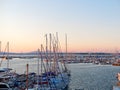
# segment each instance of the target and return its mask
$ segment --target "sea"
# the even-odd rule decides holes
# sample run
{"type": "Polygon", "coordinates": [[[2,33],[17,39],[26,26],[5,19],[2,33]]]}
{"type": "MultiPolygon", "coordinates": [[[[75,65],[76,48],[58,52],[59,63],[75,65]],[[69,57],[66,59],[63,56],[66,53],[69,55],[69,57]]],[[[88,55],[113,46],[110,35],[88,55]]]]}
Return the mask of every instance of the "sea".
{"type": "MultiPolygon", "coordinates": [[[[68,89],[69,90],[113,90],[113,86],[115,86],[118,81],[117,80],[116,75],[119,71],[120,73],[120,68],[119,66],[105,65],[97,65],[90,63],[70,63],[72,64],[68,64],[67,66],[71,71],[71,78],[70,83],[68,89]]],[[[14,72],[19,73],[25,73],[26,71],[26,64],[29,64],[29,72],[36,72],[37,74],[37,65],[39,61],[37,58],[24,59],[14,58],[10,60],[9,61],[5,60],[0,61],[1,63],[1,67],[2,67],[6,68],[8,64],[9,66],[9,67],[13,69],[14,72]]]]}

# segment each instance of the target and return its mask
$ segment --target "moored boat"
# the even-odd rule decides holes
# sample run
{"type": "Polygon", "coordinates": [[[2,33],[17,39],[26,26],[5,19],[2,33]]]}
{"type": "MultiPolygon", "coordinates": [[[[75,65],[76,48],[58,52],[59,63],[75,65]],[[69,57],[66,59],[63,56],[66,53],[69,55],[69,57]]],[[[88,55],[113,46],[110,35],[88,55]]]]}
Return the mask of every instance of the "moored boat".
{"type": "Polygon", "coordinates": [[[113,90],[120,90],[120,73],[117,73],[116,77],[118,81],[116,85],[114,87],[113,85],[113,90]]]}
{"type": "Polygon", "coordinates": [[[116,60],[116,61],[111,64],[114,66],[120,66],[120,60],[116,60]]]}
{"type": "MultiPolygon", "coordinates": [[[[55,35],[52,41],[50,37],[50,50],[49,50],[50,52],[48,56],[48,52],[47,43],[48,45],[47,34],[46,37],[46,49],[44,52],[44,48],[42,44],[41,43],[41,47],[40,52],[38,49],[38,57],[42,57],[40,58],[40,62],[38,58],[38,66],[37,64],[38,70],[38,75],[35,76],[35,82],[33,83],[33,87],[29,88],[28,86],[28,90],[67,90],[70,80],[70,69],[69,71],[66,65],[65,60],[67,60],[67,56],[65,56],[65,57],[61,59],[60,57],[59,59],[58,46],[59,46],[58,43],[58,39],[57,35],[55,39],[55,35]],[[45,57],[45,61],[44,62],[43,56],[45,57]],[[51,45],[52,47],[53,50],[51,50],[51,45]],[[52,55],[51,57],[51,53],[52,51],[52,55]],[[52,46],[51,44],[52,42],[52,46]]],[[[67,55],[67,51],[66,49],[66,53],[67,55]]]]}
{"type": "MultiPolygon", "coordinates": [[[[9,73],[9,70],[12,70],[7,68],[1,69],[0,68],[0,73],[1,73],[5,73],[3,75],[1,74],[0,79],[1,80],[0,82],[5,84],[7,86],[11,88],[9,89],[16,90],[67,90],[68,84],[69,86],[70,78],[70,69],[69,71],[66,65],[65,60],[67,60],[67,56],[66,56],[62,58],[63,59],[59,58],[58,41],[58,37],[53,36],[53,40],[50,41],[51,45],[50,50],[50,52],[48,56],[47,43],[46,46],[46,52],[44,49],[43,45],[41,45],[41,50],[39,51],[38,49],[38,62],[35,68],[37,67],[38,68],[38,72],[36,73],[28,73],[29,66],[27,63],[27,69],[25,74],[9,73]],[[42,58],[45,57],[44,59],[42,58]],[[43,60],[45,59],[46,61],[43,60]]],[[[8,68],[9,66],[9,61],[8,63],[8,68]]],[[[47,41],[47,38],[46,39],[47,41]]]]}

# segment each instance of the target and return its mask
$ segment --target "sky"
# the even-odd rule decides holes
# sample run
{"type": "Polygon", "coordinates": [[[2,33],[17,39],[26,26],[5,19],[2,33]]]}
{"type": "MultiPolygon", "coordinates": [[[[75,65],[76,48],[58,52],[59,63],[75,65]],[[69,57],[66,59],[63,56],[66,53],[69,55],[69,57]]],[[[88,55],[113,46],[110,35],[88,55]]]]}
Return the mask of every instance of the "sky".
{"type": "Polygon", "coordinates": [[[67,34],[68,44],[68,51],[71,52],[112,52],[119,51],[120,49],[120,0],[0,0],[0,41],[2,42],[1,47],[3,51],[5,47],[8,41],[9,41],[10,45],[10,51],[13,52],[25,52],[34,51],[38,49],[42,43],[44,43],[45,39],[44,35],[50,33],[54,34],[58,32],[60,42],[64,52],[65,48],[65,34],[67,34]]]}

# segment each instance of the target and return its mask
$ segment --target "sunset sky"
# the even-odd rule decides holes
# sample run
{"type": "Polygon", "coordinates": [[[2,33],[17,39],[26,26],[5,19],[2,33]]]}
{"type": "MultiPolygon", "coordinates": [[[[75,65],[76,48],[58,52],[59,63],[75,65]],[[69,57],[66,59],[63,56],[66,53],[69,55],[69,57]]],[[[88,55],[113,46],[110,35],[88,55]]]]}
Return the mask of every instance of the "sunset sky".
{"type": "Polygon", "coordinates": [[[0,40],[2,43],[2,50],[4,50],[5,46],[9,40],[10,46],[10,51],[13,52],[25,52],[34,51],[40,48],[40,44],[44,42],[45,38],[44,35],[50,33],[55,34],[57,31],[59,35],[59,39],[64,51],[65,45],[65,34],[67,34],[68,38],[68,50],[71,52],[100,52],[98,51],[107,52],[115,52],[116,50],[120,50],[120,0],[0,0],[0,40]]]}

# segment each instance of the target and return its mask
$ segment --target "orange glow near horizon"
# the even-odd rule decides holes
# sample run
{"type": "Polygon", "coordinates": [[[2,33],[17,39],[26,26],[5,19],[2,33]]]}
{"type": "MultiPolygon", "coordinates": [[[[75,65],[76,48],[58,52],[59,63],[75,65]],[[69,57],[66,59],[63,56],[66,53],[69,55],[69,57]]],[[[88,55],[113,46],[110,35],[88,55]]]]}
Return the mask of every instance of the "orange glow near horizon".
{"type": "MultiPolygon", "coordinates": [[[[84,47],[78,47],[74,48],[76,47],[72,48],[69,47],[68,50],[68,52],[115,52],[120,49],[109,49],[97,47],[96,48],[92,48],[86,47],[88,48],[84,47]]],[[[24,48],[22,47],[21,49],[21,46],[17,48],[13,48],[9,51],[12,52],[29,52],[36,51],[39,49],[37,48],[41,48],[37,46],[33,47],[30,47],[24,46],[24,48]]],[[[65,49],[60,50],[63,52],[65,52],[65,49]]],[[[44,48],[45,48],[45,47],[44,46],[44,48]]]]}
{"type": "MultiPolygon", "coordinates": [[[[95,44],[96,43],[88,43],[86,42],[82,43],[74,41],[70,41],[68,37],[68,43],[67,48],[68,52],[114,52],[119,51],[119,48],[117,47],[113,47],[110,43],[109,47],[106,43],[106,45],[103,45],[99,43],[95,44]]],[[[35,38],[31,39],[27,38],[28,40],[26,41],[25,42],[23,37],[22,40],[17,41],[17,39],[14,39],[14,41],[10,41],[9,43],[10,45],[9,49],[11,49],[8,51],[13,52],[26,52],[37,51],[38,49],[39,47],[40,49],[40,44],[44,43],[42,44],[44,44],[44,49],[45,47],[45,40],[41,41],[41,40],[35,38]]],[[[59,42],[61,43],[61,48],[62,50],[60,51],[65,52],[65,40],[59,39],[63,42],[59,42]]],[[[2,42],[2,51],[4,51],[5,47],[7,42],[2,42]]],[[[48,46],[49,48],[49,45],[48,46]]]]}

